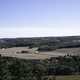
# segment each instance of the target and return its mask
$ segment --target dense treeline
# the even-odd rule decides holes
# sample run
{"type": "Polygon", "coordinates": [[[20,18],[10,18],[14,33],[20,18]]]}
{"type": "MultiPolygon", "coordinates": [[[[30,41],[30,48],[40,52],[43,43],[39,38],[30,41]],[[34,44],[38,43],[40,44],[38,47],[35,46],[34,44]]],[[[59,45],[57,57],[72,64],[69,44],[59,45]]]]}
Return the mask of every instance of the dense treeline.
{"type": "Polygon", "coordinates": [[[41,80],[42,76],[51,75],[67,75],[76,74],[80,74],[80,57],[78,56],[63,56],[65,57],[60,57],[52,58],[48,60],[47,59],[45,60],[26,60],[14,58],[8,57],[0,57],[0,80],[41,80]]]}
{"type": "Polygon", "coordinates": [[[15,58],[5,57],[0,57],[0,80],[41,80],[41,76],[44,76],[45,75],[47,70],[46,69],[46,65],[44,63],[37,60],[38,61],[32,60],[24,60],[15,58]]]}
{"type": "Polygon", "coordinates": [[[13,47],[18,47],[29,46],[30,48],[33,47],[40,47],[39,51],[40,50],[42,49],[43,50],[45,48],[49,48],[47,49],[52,50],[53,47],[54,49],[57,48],[61,48],[68,47],[66,48],[71,47],[80,47],[80,36],[73,36],[71,37],[41,37],[27,38],[10,38],[0,39],[0,48],[6,47],[4,48],[13,47]]]}
{"type": "Polygon", "coordinates": [[[69,75],[80,74],[80,56],[74,56],[66,55],[68,56],[61,57],[61,56],[56,58],[52,58],[50,62],[49,70],[49,74],[62,75],[69,75]],[[53,65],[54,65],[54,66],[53,67],[53,65]],[[54,72],[53,73],[53,71],[54,71],[54,72]]]}

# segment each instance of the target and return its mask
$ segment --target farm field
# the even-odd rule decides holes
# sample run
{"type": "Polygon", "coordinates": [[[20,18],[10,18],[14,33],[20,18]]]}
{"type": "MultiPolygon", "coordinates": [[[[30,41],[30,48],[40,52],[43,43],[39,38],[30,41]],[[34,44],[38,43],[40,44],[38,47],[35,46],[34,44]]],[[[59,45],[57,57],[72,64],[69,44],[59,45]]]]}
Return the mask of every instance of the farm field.
{"type": "Polygon", "coordinates": [[[58,76],[57,75],[56,80],[80,80],[80,75],[73,75],[69,76],[58,76]]]}
{"type": "Polygon", "coordinates": [[[61,53],[68,54],[76,55],[80,55],[80,47],[78,48],[68,48],[56,49],[56,51],[61,53]]]}
{"type": "Polygon", "coordinates": [[[15,57],[25,59],[49,59],[51,57],[64,56],[68,54],[73,55],[80,55],[80,48],[67,48],[59,49],[52,51],[38,52],[37,54],[36,51],[37,51],[36,48],[29,49],[26,47],[14,47],[12,48],[0,49],[0,54],[3,56],[15,57]],[[28,53],[19,53],[22,51],[28,51],[28,53]]]}

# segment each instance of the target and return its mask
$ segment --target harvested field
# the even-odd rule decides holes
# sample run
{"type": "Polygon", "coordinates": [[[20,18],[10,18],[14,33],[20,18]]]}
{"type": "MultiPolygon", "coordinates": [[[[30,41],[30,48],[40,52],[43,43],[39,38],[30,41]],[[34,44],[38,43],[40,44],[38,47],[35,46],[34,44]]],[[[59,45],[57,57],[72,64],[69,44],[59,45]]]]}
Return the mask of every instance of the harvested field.
{"type": "Polygon", "coordinates": [[[14,47],[14,48],[0,49],[0,54],[3,56],[15,57],[25,59],[45,59],[49,57],[48,55],[36,54],[35,53],[35,49],[29,49],[25,47],[14,47]],[[25,53],[23,54],[24,53],[19,53],[19,54],[16,52],[21,52],[22,51],[28,51],[30,53],[25,53]]]}
{"type": "Polygon", "coordinates": [[[80,48],[70,48],[58,49],[54,51],[50,51],[42,52],[34,53],[36,52],[36,48],[30,49],[26,47],[12,47],[14,48],[0,49],[0,54],[3,56],[15,57],[25,59],[47,59],[51,57],[64,56],[68,54],[73,55],[80,55],[80,48]],[[30,53],[26,53],[22,54],[24,53],[19,53],[19,54],[16,52],[21,52],[22,51],[26,51],[24,52],[28,51],[30,53]]]}
{"type": "Polygon", "coordinates": [[[58,76],[57,75],[56,80],[80,80],[80,75],[72,75],[68,76],[58,76]]]}
{"type": "Polygon", "coordinates": [[[63,48],[61,49],[57,49],[56,52],[59,52],[65,54],[76,55],[80,55],[80,48],[63,48]]]}
{"type": "Polygon", "coordinates": [[[43,77],[43,80],[46,78],[48,78],[45,80],[80,80],[80,75],[67,75],[65,76],[47,76],[43,77]]]}

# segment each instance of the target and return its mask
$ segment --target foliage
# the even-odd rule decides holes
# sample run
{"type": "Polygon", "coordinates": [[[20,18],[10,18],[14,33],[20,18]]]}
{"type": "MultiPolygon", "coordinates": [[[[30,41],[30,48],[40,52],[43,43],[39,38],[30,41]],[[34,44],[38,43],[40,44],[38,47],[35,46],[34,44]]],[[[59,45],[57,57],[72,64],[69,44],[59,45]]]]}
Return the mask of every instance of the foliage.
{"type": "Polygon", "coordinates": [[[0,80],[42,80],[43,75],[44,76],[55,75],[71,75],[80,74],[80,56],[68,56],[70,55],[62,57],[61,56],[59,57],[54,58],[54,57],[48,60],[26,60],[14,58],[8,57],[1,57],[0,55],[0,80]]]}
{"type": "Polygon", "coordinates": [[[41,49],[46,48],[48,48],[45,50],[49,49],[50,50],[51,48],[51,51],[53,47],[53,49],[60,48],[65,48],[76,47],[80,47],[80,36],[73,36],[69,37],[40,37],[36,38],[38,37],[30,38],[8,38],[0,39],[0,48],[4,48],[17,47],[22,47],[27,46],[31,48],[33,47],[37,47],[41,49]]]}

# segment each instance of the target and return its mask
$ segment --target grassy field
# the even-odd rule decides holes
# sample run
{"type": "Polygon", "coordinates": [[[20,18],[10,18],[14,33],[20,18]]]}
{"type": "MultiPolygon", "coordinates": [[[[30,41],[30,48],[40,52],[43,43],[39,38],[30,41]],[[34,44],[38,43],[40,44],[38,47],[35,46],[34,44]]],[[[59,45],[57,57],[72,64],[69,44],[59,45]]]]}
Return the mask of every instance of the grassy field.
{"type": "Polygon", "coordinates": [[[56,80],[80,80],[80,75],[74,75],[70,76],[58,76],[57,75],[56,80]]]}

